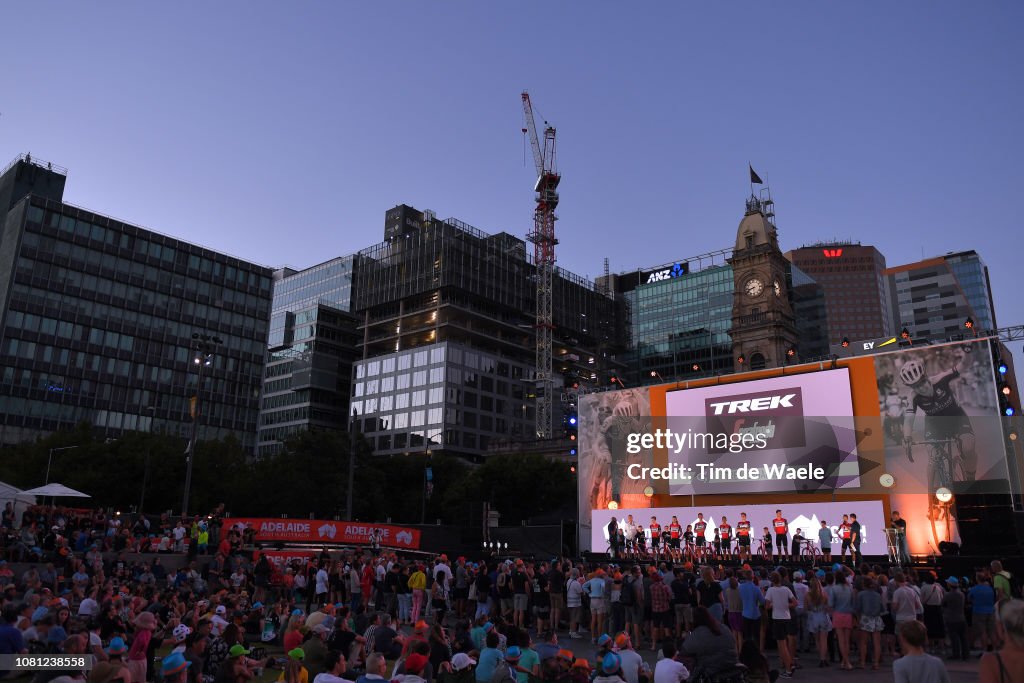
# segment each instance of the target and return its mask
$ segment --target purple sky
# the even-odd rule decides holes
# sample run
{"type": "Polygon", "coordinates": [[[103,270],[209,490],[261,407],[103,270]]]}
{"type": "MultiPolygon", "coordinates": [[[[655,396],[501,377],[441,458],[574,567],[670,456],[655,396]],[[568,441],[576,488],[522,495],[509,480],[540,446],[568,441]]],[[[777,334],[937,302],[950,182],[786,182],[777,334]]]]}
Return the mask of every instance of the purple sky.
{"type": "Polygon", "coordinates": [[[615,271],[660,263],[731,245],[747,191],[747,160],[773,187],[783,248],[825,239],[850,237],[880,247],[891,266],[952,250],[976,248],[991,267],[999,324],[1024,324],[1024,297],[1018,296],[1022,232],[1014,222],[1023,183],[1024,45],[1019,38],[1024,2],[779,3],[418,2],[236,2],[203,3],[14,3],[4,7],[0,164],[22,151],[70,168],[67,201],[264,264],[304,267],[381,241],[385,209],[402,202],[459,218],[487,231],[526,234],[532,218],[532,161],[525,165],[519,92],[528,87],[538,110],[557,126],[561,193],[558,258],[561,266],[594,278],[608,255],[615,271]]]}

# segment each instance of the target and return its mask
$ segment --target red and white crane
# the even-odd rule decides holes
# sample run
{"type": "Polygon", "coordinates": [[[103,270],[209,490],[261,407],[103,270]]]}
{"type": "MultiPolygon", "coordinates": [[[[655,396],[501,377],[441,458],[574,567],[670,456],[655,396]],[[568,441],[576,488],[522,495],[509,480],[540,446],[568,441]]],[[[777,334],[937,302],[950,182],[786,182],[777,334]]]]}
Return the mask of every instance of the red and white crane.
{"type": "Polygon", "coordinates": [[[555,233],[556,209],[559,200],[557,189],[561,175],[555,170],[555,128],[545,123],[542,143],[538,135],[529,93],[523,91],[522,100],[526,126],[524,130],[529,136],[536,168],[534,225],[527,238],[535,245],[534,257],[537,279],[536,304],[536,430],[538,439],[550,439],[553,435],[554,385],[552,370],[553,336],[553,284],[556,238],[555,233]]]}

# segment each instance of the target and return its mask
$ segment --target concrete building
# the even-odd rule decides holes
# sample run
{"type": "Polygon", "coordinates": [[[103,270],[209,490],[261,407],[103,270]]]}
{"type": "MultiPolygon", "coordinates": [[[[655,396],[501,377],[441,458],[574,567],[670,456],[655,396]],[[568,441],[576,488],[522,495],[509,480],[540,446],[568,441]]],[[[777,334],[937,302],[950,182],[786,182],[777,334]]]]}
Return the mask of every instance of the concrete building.
{"type": "Polygon", "coordinates": [[[952,252],[945,255],[887,269],[884,274],[889,278],[895,314],[895,332],[906,328],[915,340],[944,340],[959,335],[972,334],[964,329],[966,319],[971,317],[978,333],[997,329],[995,312],[987,268],[977,252],[972,251],[952,252]]]}
{"type": "Polygon", "coordinates": [[[190,398],[196,394],[196,337],[216,337],[220,342],[211,348],[212,364],[204,369],[200,398],[199,439],[215,439],[233,435],[249,450],[255,445],[259,393],[271,301],[271,269],[64,203],[65,170],[26,156],[18,158],[0,174],[0,211],[5,220],[0,245],[0,442],[7,445],[33,439],[86,422],[110,438],[127,431],[153,431],[188,436],[191,429],[190,398]]]}
{"type": "Polygon", "coordinates": [[[884,256],[876,247],[848,241],[818,243],[789,251],[785,255],[787,259],[812,278],[823,288],[829,327],[829,343],[838,344],[846,337],[851,342],[890,336],[898,332],[893,327],[894,316],[884,256]]]}

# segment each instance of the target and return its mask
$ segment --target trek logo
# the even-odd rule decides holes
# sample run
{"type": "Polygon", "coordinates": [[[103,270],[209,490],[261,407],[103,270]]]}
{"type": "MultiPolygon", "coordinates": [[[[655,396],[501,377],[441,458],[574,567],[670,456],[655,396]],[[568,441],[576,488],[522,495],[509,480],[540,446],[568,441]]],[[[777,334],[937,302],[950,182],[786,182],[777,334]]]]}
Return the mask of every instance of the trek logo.
{"type": "Polygon", "coordinates": [[[675,263],[672,267],[656,271],[651,272],[646,280],[646,284],[672,279],[688,273],[688,269],[686,265],[682,263],[675,263]]]}
{"type": "Polygon", "coordinates": [[[710,406],[714,408],[714,415],[741,413],[774,410],[781,407],[796,408],[792,401],[798,396],[796,392],[783,395],[765,396],[752,399],[742,399],[725,402],[711,403],[710,406]]]}
{"type": "Polygon", "coordinates": [[[843,250],[842,248],[838,248],[834,249],[823,249],[822,251],[825,258],[837,258],[841,257],[843,250]]]}
{"type": "MultiPolygon", "coordinates": [[[[769,449],[802,447],[805,443],[803,399],[801,387],[783,387],[748,393],[711,397],[704,399],[707,431],[711,433],[749,433],[753,435],[763,434],[769,449]]],[[[708,453],[725,453],[722,449],[708,448],[708,453]]]]}

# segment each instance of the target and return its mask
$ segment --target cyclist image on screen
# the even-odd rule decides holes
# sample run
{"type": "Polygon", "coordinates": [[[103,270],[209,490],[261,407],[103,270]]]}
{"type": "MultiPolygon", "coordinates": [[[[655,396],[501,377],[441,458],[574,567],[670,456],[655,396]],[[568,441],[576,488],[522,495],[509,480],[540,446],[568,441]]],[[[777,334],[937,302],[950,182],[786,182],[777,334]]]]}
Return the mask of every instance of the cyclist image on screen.
{"type": "Polygon", "coordinates": [[[913,393],[910,403],[907,407],[902,436],[909,456],[914,443],[915,419],[919,410],[925,414],[924,427],[925,441],[930,451],[929,480],[933,490],[957,481],[974,481],[977,461],[974,431],[970,420],[950,384],[961,377],[960,370],[956,367],[938,377],[930,377],[926,374],[924,365],[920,360],[910,359],[899,368],[899,378],[913,393]]]}

